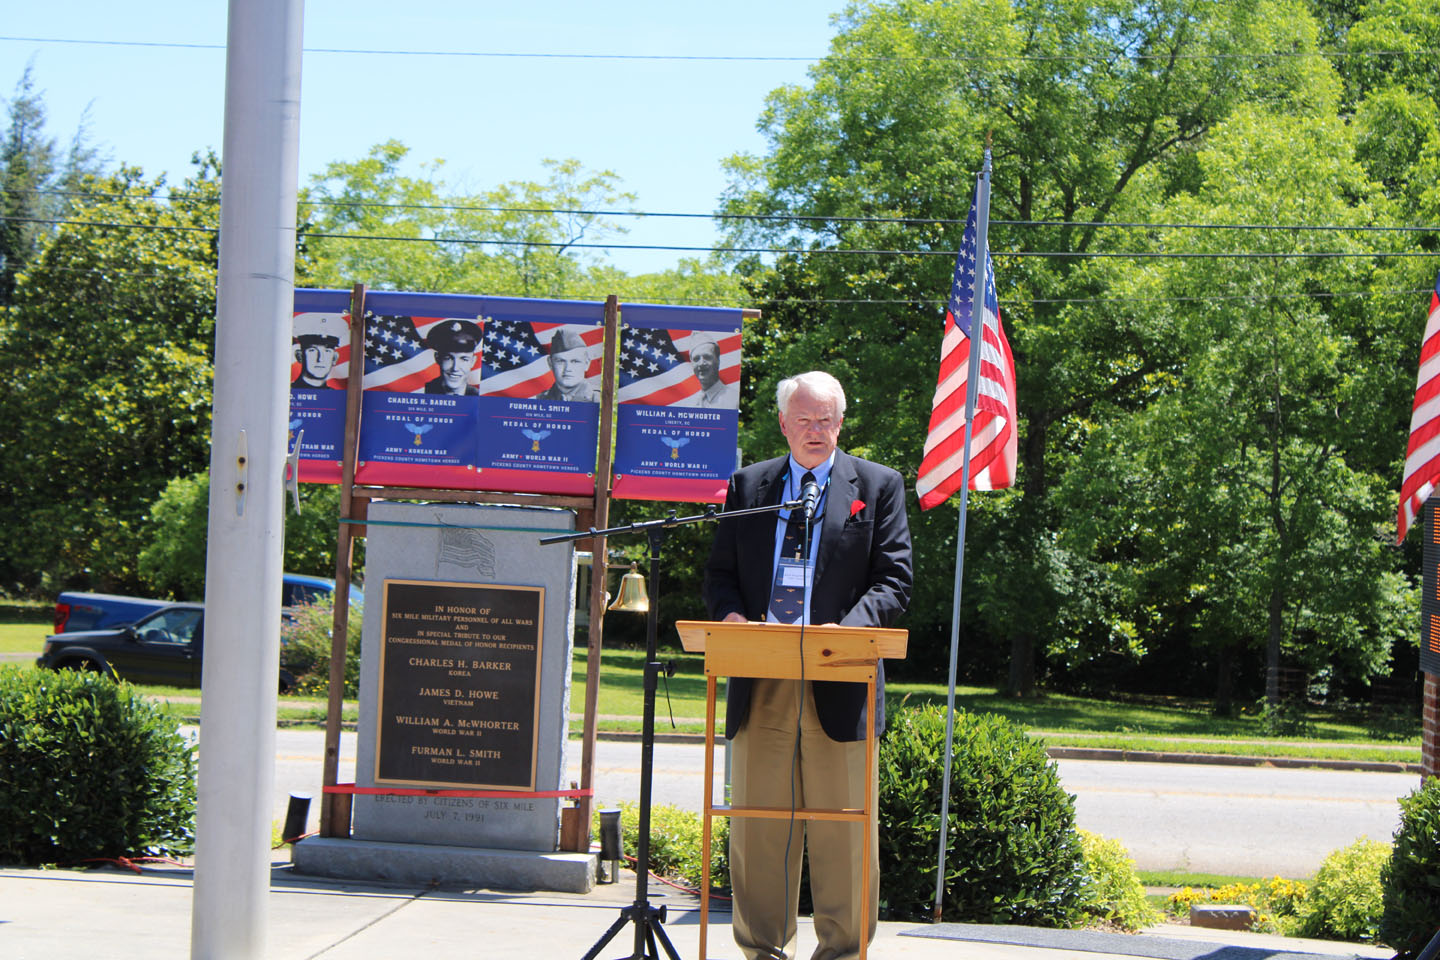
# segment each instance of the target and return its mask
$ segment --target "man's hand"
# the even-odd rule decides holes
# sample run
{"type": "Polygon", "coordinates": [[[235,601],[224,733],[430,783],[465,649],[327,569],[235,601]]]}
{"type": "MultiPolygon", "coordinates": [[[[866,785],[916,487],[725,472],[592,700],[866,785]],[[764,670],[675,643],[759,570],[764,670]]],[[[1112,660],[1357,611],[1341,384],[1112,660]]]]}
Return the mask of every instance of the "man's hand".
{"type": "Polygon", "coordinates": [[[721,622],[726,622],[743,623],[750,622],[743,615],[737,612],[727,613],[721,622]]]}

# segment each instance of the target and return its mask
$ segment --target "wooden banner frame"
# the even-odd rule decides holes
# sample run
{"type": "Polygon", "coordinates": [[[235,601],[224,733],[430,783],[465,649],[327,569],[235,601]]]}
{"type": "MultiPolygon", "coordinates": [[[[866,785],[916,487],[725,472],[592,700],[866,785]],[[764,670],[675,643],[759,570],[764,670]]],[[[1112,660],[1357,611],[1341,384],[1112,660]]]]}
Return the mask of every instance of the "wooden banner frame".
{"type": "MultiPolygon", "coordinates": [[[[335,570],[335,595],[322,783],[326,789],[337,786],[349,604],[343,601],[349,594],[355,537],[363,537],[371,499],[419,499],[442,502],[549,506],[576,510],[576,530],[608,528],[609,524],[618,353],[620,345],[619,300],[613,293],[604,300],[604,348],[594,492],[589,497],[415,487],[360,486],[355,483],[362,404],[366,285],[358,282],[352,288],[350,307],[350,373],[348,377],[335,570]]],[[[596,536],[589,541],[592,558],[580,786],[576,806],[562,808],[561,850],[583,852],[590,848],[599,678],[606,599],[606,537],[596,536]]],[[[326,837],[350,837],[352,793],[327,791],[322,792],[319,833],[326,837]]],[[[761,316],[758,310],[741,309],[743,320],[761,316]]]]}

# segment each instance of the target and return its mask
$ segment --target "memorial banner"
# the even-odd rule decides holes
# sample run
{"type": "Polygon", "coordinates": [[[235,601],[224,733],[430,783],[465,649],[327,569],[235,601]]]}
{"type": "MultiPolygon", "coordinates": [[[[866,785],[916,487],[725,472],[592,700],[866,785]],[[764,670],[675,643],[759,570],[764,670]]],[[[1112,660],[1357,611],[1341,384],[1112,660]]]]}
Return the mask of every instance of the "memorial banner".
{"type": "Polygon", "coordinates": [[[737,465],[739,380],[741,362],[742,310],[626,304],[621,311],[623,326],[620,357],[613,494],[616,498],[723,503],[728,478],[737,465]]]}
{"type": "Polygon", "coordinates": [[[361,427],[356,482],[393,485],[562,494],[593,493],[598,427],[598,382],[603,334],[603,304],[511,298],[382,292],[368,295],[361,427]]]}
{"type": "Polygon", "coordinates": [[[300,439],[299,481],[315,483],[339,483],[341,476],[346,396],[349,372],[349,318],[350,292],[341,290],[296,290],[292,323],[291,385],[288,424],[287,450],[293,450],[298,435],[300,439]]]}

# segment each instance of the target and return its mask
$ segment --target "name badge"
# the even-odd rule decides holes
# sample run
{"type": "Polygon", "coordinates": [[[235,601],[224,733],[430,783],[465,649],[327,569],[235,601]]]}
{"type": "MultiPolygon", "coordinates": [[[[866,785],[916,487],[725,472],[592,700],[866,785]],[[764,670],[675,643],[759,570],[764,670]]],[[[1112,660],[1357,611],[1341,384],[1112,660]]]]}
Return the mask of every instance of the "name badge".
{"type": "Polygon", "coordinates": [[[807,564],[803,561],[793,558],[780,557],[778,572],[778,585],[784,587],[793,587],[800,588],[814,583],[814,560],[807,564]]]}

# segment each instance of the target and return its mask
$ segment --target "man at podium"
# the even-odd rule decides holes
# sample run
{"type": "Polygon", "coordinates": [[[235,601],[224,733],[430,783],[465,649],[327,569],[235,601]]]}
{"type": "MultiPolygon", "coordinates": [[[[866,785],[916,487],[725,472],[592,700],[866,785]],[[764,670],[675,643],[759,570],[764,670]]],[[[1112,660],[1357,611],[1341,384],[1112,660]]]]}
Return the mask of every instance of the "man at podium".
{"type": "MultiPolygon", "coordinates": [[[[743,468],[730,477],[725,506],[727,511],[801,500],[813,505],[807,551],[803,509],[720,521],[706,568],[704,596],[713,620],[792,622],[889,627],[907,607],[912,584],[912,561],[902,479],[896,471],[837,450],[846,403],[843,387],[832,375],[816,371],[785,379],[777,388],[778,419],[790,454],[743,468]]],[[[867,781],[864,744],[868,709],[875,709],[877,735],[884,723],[882,663],[873,706],[865,704],[865,684],[731,677],[727,689],[726,737],[732,741],[732,802],[738,806],[859,808],[868,789],[875,810],[876,781],[867,781]]],[[[811,960],[840,960],[857,956],[862,935],[873,940],[878,902],[878,840],[864,851],[862,824],[820,821],[786,821],[738,817],[731,822],[730,857],[734,938],[748,960],[794,959],[802,846],[808,850],[817,948],[811,960]],[[870,857],[870,890],[858,891],[862,857],[870,857]],[[869,897],[868,930],[860,930],[861,896],[869,897]]]]}

